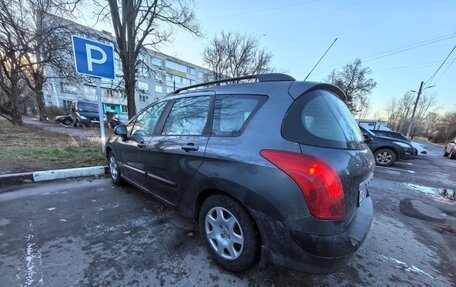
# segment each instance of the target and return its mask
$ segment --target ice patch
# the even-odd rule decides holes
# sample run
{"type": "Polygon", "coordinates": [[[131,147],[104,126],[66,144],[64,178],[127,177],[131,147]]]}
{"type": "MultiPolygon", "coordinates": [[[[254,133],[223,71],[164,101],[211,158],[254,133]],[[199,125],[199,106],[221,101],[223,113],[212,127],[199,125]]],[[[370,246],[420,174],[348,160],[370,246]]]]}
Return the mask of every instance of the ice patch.
{"type": "Polygon", "coordinates": [[[406,263],[402,261],[398,260],[394,258],[382,255],[379,255],[383,258],[394,262],[398,265],[405,268],[406,271],[411,272],[420,273],[425,275],[432,279],[435,279],[435,277],[424,271],[420,269],[415,266],[411,265],[410,266],[406,263]]]}
{"type": "Polygon", "coordinates": [[[451,200],[455,200],[456,198],[456,190],[452,189],[441,188],[437,188],[420,185],[409,183],[404,183],[404,185],[410,189],[422,192],[423,193],[434,196],[443,197],[447,198],[451,200]]]}

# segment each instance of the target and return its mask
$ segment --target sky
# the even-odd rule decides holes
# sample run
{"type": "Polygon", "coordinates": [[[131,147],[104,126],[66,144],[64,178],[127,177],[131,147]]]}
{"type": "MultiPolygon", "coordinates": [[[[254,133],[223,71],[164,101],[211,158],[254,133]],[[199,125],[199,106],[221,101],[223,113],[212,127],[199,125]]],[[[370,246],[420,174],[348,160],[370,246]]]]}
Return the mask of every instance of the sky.
{"type": "MultiPolygon", "coordinates": [[[[197,38],[187,32],[176,30],[171,42],[158,48],[161,52],[201,66],[205,66],[202,57],[203,50],[208,41],[223,30],[237,32],[257,38],[261,46],[273,54],[272,66],[276,69],[283,71],[300,80],[304,78],[336,37],[337,41],[329,52],[307,80],[323,81],[330,72],[359,57],[372,71],[371,77],[378,83],[370,96],[372,103],[371,117],[377,111],[383,115],[386,104],[390,99],[399,97],[409,90],[418,90],[421,81],[425,81],[426,86],[436,85],[425,92],[437,94],[436,112],[443,113],[449,111],[456,111],[456,89],[454,85],[456,73],[456,50],[431,82],[427,82],[456,44],[456,0],[409,0],[393,1],[357,0],[245,1],[234,0],[224,1],[194,0],[194,10],[203,34],[203,38],[197,38]]],[[[78,22],[91,25],[90,17],[84,16],[78,22]]],[[[98,24],[95,28],[109,29],[108,24],[98,24]]]]}

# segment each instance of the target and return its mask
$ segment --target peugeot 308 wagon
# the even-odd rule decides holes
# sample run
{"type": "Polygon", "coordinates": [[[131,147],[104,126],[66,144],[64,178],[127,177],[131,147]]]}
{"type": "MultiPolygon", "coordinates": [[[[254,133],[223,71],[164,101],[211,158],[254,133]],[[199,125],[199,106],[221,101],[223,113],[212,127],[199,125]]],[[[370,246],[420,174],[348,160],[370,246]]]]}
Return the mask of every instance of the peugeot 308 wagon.
{"type": "Polygon", "coordinates": [[[108,139],[106,153],[113,182],[119,184],[125,181],[150,194],[198,223],[202,240],[215,261],[224,268],[234,272],[245,271],[260,262],[262,266],[274,264],[307,273],[330,273],[345,265],[362,244],[369,230],[373,215],[373,206],[367,187],[372,177],[375,164],[373,155],[364,142],[363,136],[344,102],[346,96],[335,86],[319,83],[297,81],[290,76],[282,74],[265,74],[204,83],[177,90],[163,99],[146,107],[126,124],[114,128],[115,135],[108,139]]]}

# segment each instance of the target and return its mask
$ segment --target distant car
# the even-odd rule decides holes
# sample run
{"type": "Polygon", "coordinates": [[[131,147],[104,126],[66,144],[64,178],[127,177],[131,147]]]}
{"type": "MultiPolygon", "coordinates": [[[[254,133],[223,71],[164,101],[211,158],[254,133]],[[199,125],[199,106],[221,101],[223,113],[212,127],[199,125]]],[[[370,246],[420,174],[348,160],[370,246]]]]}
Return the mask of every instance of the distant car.
{"type": "MultiPolygon", "coordinates": [[[[98,104],[97,102],[92,102],[88,101],[76,100],[78,101],[73,101],[71,104],[71,110],[78,113],[82,116],[90,120],[90,121],[99,123],[98,104]]],[[[106,118],[104,118],[104,121],[106,121],[106,118]]]]}
{"type": "Polygon", "coordinates": [[[415,156],[420,155],[426,155],[427,153],[427,148],[421,144],[417,142],[411,141],[405,136],[401,133],[392,131],[382,130],[369,130],[372,132],[376,135],[386,137],[394,138],[409,142],[412,146],[414,149],[414,154],[415,156]]]}
{"type": "Polygon", "coordinates": [[[84,116],[79,115],[76,120],[76,122],[73,122],[71,115],[60,115],[62,116],[57,116],[53,119],[57,122],[67,127],[75,126],[73,127],[82,126],[88,127],[92,126],[92,122],[84,116]]]}
{"type": "Polygon", "coordinates": [[[53,119],[57,122],[62,124],[66,126],[71,126],[73,123],[73,121],[70,115],[60,115],[62,116],[57,116],[53,119]]]}
{"type": "Polygon", "coordinates": [[[447,144],[444,149],[444,156],[448,156],[451,159],[456,159],[456,138],[455,138],[447,144]]]}
{"type": "Polygon", "coordinates": [[[384,166],[390,166],[394,164],[397,160],[406,160],[413,159],[415,151],[409,141],[396,138],[377,135],[371,131],[360,126],[359,126],[365,138],[367,144],[373,153],[377,165],[384,166]]]}

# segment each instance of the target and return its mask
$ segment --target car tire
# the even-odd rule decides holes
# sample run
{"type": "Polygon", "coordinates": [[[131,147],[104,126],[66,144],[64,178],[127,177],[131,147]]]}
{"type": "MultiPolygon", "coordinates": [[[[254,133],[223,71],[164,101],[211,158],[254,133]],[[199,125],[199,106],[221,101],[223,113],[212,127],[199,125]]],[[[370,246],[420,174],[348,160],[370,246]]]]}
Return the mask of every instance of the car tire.
{"type": "Polygon", "coordinates": [[[447,151],[446,152],[446,148],[445,146],[443,156],[446,157],[449,155],[447,151]]]}
{"type": "Polygon", "coordinates": [[[112,181],[116,185],[122,185],[123,181],[122,177],[121,179],[121,174],[120,169],[118,165],[117,160],[112,152],[109,155],[109,160],[108,164],[112,181]]]}
{"type": "Polygon", "coordinates": [[[456,152],[455,152],[452,150],[449,154],[449,158],[452,159],[456,159],[456,152]]]}
{"type": "Polygon", "coordinates": [[[394,163],[397,159],[396,153],[391,149],[387,148],[383,148],[376,150],[374,153],[375,160],[377,165],[382,166],[390,166],[394,164],[394,163]]]}
{"type": "Polygon", "coordinates": [[[72,120],[68,119],[65,119],[63,122],[64,125],[69,126],[72,124],[72,120]]]}
{"type": "Polygon", "coordinates": [[[206,199],[202,205],[199,215],[199,227],[202,240],[215,262],[223,268],[233,272],[241,272],[246,271],[252,267],[258,262],[260,255],[260,243],[258,230],[250,216],[244,207],[235,200],[225,195],[217,194],[206,199]]]}

